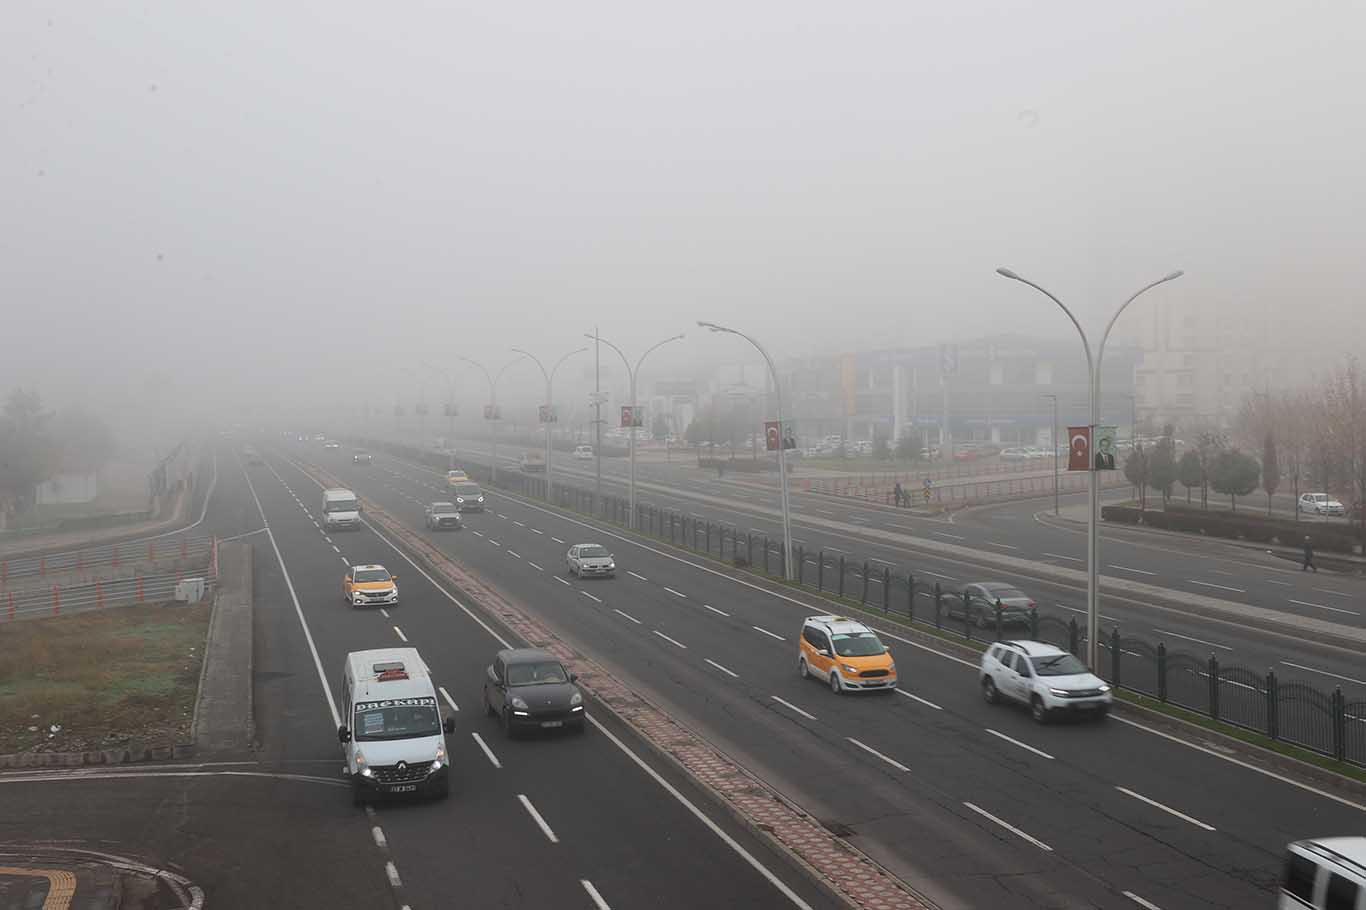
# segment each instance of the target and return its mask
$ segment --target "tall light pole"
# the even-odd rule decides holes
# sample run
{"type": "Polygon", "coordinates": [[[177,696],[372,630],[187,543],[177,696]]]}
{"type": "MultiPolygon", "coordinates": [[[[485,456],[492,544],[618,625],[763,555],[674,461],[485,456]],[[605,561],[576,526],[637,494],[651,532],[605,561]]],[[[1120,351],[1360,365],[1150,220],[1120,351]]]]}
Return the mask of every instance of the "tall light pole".
{"type": "Polygon", "coordinates": [[[1052,409],[1052,421],[1050,435],[1050,440],[1053,451],[1055,516],[1059,515],[1059,461],[1057,441],[1058,437],[1057,426],[1057,396],[1053,394],[1046,394],[1041,397],[1051,400],[1052,409]]]}
{"type": "Polygon", "coordinates": [[[786,429],[783,422],[781,384],[773,360],[763,346],[754,338],[735,329],[704,321],[698,321],[698,325],[714,332],[722,332],[738,335],[753,345],[765,359],[773,382],[779,431],[778,457],[784,544],[784,575],[789,582],[794,576],[792,557],[792,540],[786,462],[786,453],[783,447],[786,429]]]}
{"type": "MultiPolygon", "coordinates": [[[[1091,445],[1094,446],[1099,415],[1101,367],[1105,345],[1115,323],[1127,306],[1144,293],[1156,286],[1180,278],[1185,272],[1177,270],[1141,288],[1120,305],[1107,323],[1094,359],[1087,335],[1072,311],[1056,296],[1039,285],[1005,268],[998,268],[997,273],[1007,278],[1028,285],[1046,296],[1061,308],[1079,332],[1088,364],[1089,384],[1091,445]]],[[[1088,514],[1088,580],[1087,647],[1088,662],[1093,669],[1099,668],[1099,626],[1098,518],[1100,497],[1096,463],[1096,453],[1088,448],[1088,471],[1090,508],[1088,514]]]]}
{"type": "Polygon", "coordinates": [[[629,454],[628,509],[629,513],[628,527],[635,528],[636,524],[635,494],[636,460],[636,437],[634,419],[637,407],[637,384],[638,372],[646,357],[652,352],[665,344],[683,339],[685,335],[681,333],[659,341],[645,350],[637,360],[634,368],[620,347],[596,334],[585,336],[608,346],[618,353],[622,359],[628,374],[629,382],[629,391],[633,418],[628,442],[629,454]]]}
{"type": "Polygon", "coordinates": [[[445,407],[446,416],[448,420],[448,436],[446,442],[446,446],[448,453],[448,468],[454,468],[454,420],[456,411],[455,402],[455,390],[456,384],[452,373],[424,359],[423,366],[447,379],[448,389],[447,401],[445,407]]]}
{"type": "Polygon", "coordinates": [[[544,424],[545,432],[546,499],[553,503],[551,427],[554,415],[553,410],[552,389],[553,377],[560,366],[570,357],[578,353],[585,353],[588,349],[584,347],[569,352],[561,356],[548,371],[539,359],[527,351],[519,348],[511,348],[515,352],[521,354],[535,362],[540,369],[545,380],[546,420],[544,424]]]}
{"type": "Polygon", "coordinates": [[[491,422],[491,484],[496,486],[497,478],[497,427],[500,420],[496,396],[496,389],[497,383],[507,369],[522,359],[521,357],[509,362],[499,369],[496,375],[490,373],[484,365],[470,358],[459,355],[452,355],[458,360],[471,364],[483,372],[489,384],[490,392],[489,418],[491,422]]]}

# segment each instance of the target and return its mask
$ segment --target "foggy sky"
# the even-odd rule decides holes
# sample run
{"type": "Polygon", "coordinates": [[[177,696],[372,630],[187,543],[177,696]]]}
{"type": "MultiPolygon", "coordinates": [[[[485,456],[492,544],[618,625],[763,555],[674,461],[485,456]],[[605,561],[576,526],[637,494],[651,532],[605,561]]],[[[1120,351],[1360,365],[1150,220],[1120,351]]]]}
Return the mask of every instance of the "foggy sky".
{"type": "MultiPolygon", "coordinates": [[[[777,356],[959,340],[1004,330],[1059,337],[1074,330],[1048,301],[992,272],[1005,264],[1063,296],[1096,334],[1118,300],[1176,267],[1188,276],[1156,293],[1181,306],[1295,306],[1335,350],[1364,337],[1362,244],[1366,6],[1325,4],[775,2],[662,4],[46,3],[8,2],[0,45],[0,285],[6,340],[0,385],[35,384],[55,398],[154,395],[179,400],[386,398],[420,383],[439,399],[444,380],[397,372],[456,350],[498,366],[515,343],[552,358],[579,345],[594,324],[631,353],[680,330],[690,337],[656,356],[654,372],[686,371],[702,360],[754,360],[741,341],[697,331],[699,317],[755,332],[777,356]]],[[[464,402],[483,400],[483,378],[453,362],[464,402]]],[[[538,373],[520,368],[506,395],[534,395],[538,373]]]]}

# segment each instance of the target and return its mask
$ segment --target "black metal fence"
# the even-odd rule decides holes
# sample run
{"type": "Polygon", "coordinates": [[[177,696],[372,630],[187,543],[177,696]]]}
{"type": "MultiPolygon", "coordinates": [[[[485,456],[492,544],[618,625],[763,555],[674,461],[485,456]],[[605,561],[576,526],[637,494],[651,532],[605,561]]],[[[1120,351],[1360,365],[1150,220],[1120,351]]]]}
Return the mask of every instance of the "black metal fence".
{"type": "MultiPolygon", "coordinates": [[[[1221,664],[1216,656],[1168,649],[1165,644],[1125,635],[1115,626],[1103,638],[1097,674],[1117,689],[1121,688],[1354,765],[1366,767],[1366,698],[1346,697],[1340,687],[1327,691],[1300,680],[1281,680],[1273,669],[1263,673],[1247,667],[1221,664]]],[[[1029,611],[1027,620],[1009,617],[999,604],[984,605],[967,600],[964,592],[948,589],[930,573],[873,559],[796,547],[793,553],[793,579],[801,586],[911,624],[921,624],[974,641],[995,641],[1013,634],[1051,643],[1080,656],[1087,644],[1085,630],[1074,618],[1029,611]]],[[[637,503],[637,532],[779,580],[785,577],[782,541],[668,509],[637,503]]],[[[604,495],[595,501],[593,490],[555,480],[553,504],[625,526],[630,524],[630,508],[624,496],[604,495]]],[[[497,486],[545,501],[546,478],[501,470],[497,486]]],[[[369,439],[366,444],[444,469],[445,456],[369,439]]],[[[481,465],[466,469],[478,479],[487,480],[491,472],[481,465]]]]}

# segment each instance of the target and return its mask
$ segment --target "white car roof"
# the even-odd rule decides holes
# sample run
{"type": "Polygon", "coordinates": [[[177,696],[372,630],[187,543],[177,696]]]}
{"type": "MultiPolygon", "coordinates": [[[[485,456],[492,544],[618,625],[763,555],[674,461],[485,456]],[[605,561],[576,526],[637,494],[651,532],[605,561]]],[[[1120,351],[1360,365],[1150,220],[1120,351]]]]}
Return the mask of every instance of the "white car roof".
{"type": "Polygon", "coordinates": [[[369,570],[374,570],[387,571],[384,566],[377,564],[363,564],[352,566],[352,571],[369,570]]]}
{"type": "Polygon", "coordinates": [[[415,648],[384,648],[349,653],[347,659],[355,686],[352,698],[354,703],[382,699],[420,697],[433,697],[435,693],[428,668],[415,648]],[[408,679],[379,680],[380,672],[387,669],[398,669],[406,673],[408,679]]]}
{"type": "Polygon", "coordinates": [[[849,617],[831,615],[819,615],[806,618],[805,624],[819,625],[832,634],[855,634],[873,631],[864,624],[849,617]]]}
{"type": "Polygon", "coordinates": [[[1354,836],[1319,838],[1295,842],[1291,846],[1324,859],[1326,853],[1331,855],[1330,859],[1357,867],[1353,871],[1360,875],[1366,876],[1366,837],[1354,836]]]}
{"type": "Polygon", "coordinates": [[[1043,656],[1053,656],[1068,653],[1063,649],[1049,643],[1024,640],[1009,640],[1000,642],[1000,644],[1013,647],[1032,657],[1043,656]]]}

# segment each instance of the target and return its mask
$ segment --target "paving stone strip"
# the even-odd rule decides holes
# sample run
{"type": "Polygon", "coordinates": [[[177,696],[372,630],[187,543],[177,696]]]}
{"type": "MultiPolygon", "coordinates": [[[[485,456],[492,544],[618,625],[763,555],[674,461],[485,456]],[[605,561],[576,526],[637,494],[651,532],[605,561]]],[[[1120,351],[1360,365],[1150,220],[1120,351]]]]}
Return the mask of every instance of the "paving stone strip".
{"type": "MultiPolygon", "coordinates": [[[[756,835],[775,844],[831,891],[854,907],[872,910],[934,910],[935,905],[843,839],[833,835],[817,821],[636,692],[592,660],[573,651],[545,627],[371,501],[362,497],[365,517],[402,542],[405,548],[531,645],[548,651],[571,665],[590,694],[717,797],[756,835]]],[[[340,480],[317,468],[304,467],[326,486],[345,486],[340,480]]]]}

